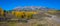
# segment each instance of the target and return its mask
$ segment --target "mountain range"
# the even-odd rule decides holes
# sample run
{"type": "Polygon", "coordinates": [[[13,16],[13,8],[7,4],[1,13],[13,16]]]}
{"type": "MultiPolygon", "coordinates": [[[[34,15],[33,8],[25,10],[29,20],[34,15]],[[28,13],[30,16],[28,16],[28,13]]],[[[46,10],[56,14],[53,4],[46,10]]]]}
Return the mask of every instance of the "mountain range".
{"type": "Polygon", "coordinates": [[[12,10],[17,11],[22,11],[20,10],[31,11],[41,10],[45,11],[50,10],[54,10],[55,9],[46,7],[38,6],[26,6],[22,7],[18,6],[19,7],[16,7],[12,10]]]}

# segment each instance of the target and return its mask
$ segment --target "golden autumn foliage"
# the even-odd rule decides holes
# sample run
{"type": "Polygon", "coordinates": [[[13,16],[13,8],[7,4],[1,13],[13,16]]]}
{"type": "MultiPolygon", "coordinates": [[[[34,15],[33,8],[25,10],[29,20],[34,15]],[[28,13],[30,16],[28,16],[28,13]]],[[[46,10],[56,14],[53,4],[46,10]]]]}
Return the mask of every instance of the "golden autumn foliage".
{"type": "Polygon", "coordinates": [[[20,17],[24,16],[24,12],[12,11],[12,14],[16,16],[18,18],[22,18],[20,17]]]}
{"type": "Polygon", "coordinates": [[[32,18],[34,14],[38,14],[35,12],[25,12],[26,18],[32,18]]]}
{"type": "Polygon", "coordinates": [[[26,18],[32,18],[33,14],[38,14],[35,12],[24,12],[12,11],[12,14],[16,16],[18,18],[23,18],[21,17],[26,18]]]}
{"type": "Polygon", "coordinates": [[[21,18],[19,17],[24,16],[23,12],[16,12],[15,16],[21,18]]]}
{"type": "Polygon", "coordinates": [[[32,18],[33,14],[32,12],[25,12],[26,18],[32,18]]]}
{"type": "Polygon", "coordinates": [[[4,10],[3,12],[2,8],[0,8],[0,15],[3,16],[4,14],[4,10]]]}

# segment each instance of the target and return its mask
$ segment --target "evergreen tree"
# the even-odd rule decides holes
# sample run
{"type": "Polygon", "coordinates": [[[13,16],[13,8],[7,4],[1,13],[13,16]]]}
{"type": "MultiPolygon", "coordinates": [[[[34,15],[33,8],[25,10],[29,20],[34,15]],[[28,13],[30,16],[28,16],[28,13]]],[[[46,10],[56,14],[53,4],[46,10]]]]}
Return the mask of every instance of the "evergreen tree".
{"type": "Polygon", "coordinates": [[[6,15],[6,13],[5,15],[6,11],[5,9],[4,12],[4,18],[6,15]]]}

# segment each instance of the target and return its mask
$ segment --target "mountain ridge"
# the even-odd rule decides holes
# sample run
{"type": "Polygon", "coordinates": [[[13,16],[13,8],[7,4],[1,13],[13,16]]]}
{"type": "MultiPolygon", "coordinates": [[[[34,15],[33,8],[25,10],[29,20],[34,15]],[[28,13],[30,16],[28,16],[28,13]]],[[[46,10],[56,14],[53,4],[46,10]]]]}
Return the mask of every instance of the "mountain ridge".
{"type": "Polygon", "coordinates": [[[32,10],[53,10],[55,9],[46,7],[38,6],[26,6],[22,7],[18,6],[19,7],[15,7],[13,10],[19,11],[22,10],[29,10],[27,11],[32,10]]]}

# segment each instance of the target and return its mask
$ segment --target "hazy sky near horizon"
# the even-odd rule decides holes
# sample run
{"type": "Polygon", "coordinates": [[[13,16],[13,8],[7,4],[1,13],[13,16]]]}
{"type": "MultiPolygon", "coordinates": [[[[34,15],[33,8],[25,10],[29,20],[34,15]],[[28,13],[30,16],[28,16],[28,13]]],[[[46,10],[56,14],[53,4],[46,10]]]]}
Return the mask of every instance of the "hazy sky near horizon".
{"type": "Polygon", "coordinates": [[[45,6],[51,8],[57,8],[55,9],[60,10],[60,0],[0,0],[0,7],[1,7],[5,10],[11,10],[16,7],[19,6],[45,6]]]}

